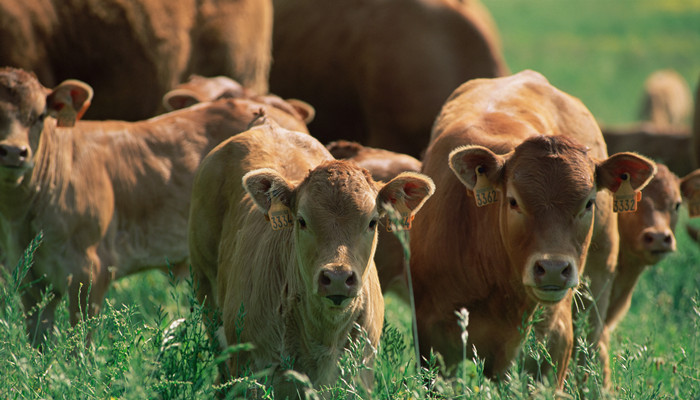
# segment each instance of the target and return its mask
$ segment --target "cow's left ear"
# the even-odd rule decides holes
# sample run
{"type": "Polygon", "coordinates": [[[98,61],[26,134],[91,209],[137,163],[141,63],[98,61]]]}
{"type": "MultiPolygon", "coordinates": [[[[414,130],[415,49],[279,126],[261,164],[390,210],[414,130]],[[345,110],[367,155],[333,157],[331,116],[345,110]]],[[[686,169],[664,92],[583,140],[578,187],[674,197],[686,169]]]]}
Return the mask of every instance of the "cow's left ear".
{"type": "Polygon", "coordinates": [[[653,177],[656,173],[657,169],[656,165],[652,160],[635,153],[623,152],[614,154],[607,159],[601,162],[596,165],[596,183],[599,190],[605,188],[614,193],[618,190],[622,182],[629,180],[631,186],[634,191],[639,191],[643,189],[653,177]]]}
{"type": "Polygon", "coordinates": [[[435,186],[431,178],[422,174],[411,172],[403,172],[384,185],[380,190],[377,197],[377,203],[382,211],[386,211],[389,206],[398,212],[402,214],[402,217],[409,217],[413,215],[422,207],[425,202],[435,191],[435,186]]]}
{"type": "Polygon", "coordinates": [[[173,89],[165,94],[163,97],[163,105],[167,111],[172,111],[182,109],[199,103],[203,101],[198,94],[191,90],[187,89],[173,89]]]}
{"type": "Polygon", "coordinates": [[[275,170],[268,168],[254,170],[249,172],[243,176],[242,181],[243,186],[261,212],[267,216],[273,203],[289,208],[292,200],[293,189],[287,181],[275,170]]]}
{"type": "Polygon", "coordinates": [[[58,127],[71,127],[75,125],[76,121],[80,119],[89,107],[93,96],[93,89],[87,84],[78,80],[66,80],[53,89],[51,93],[47,96],[47,111],[49,115],[56,118],[58,127]]]}
{"type": "Polygon", "coordinates": [[[313,121],[315,114],[315,108],[310,104],[301,100],[297,99],[290,98],[285,100],[301,117],[303,121],[307,124],[313,121]]]}
{"type": "Polygon", "coordinates": [[[681,194],[684,200],[689,201],[700,201],[700,169],[695,170],[684,177],[680,180],[680,188],[681,194]]]}
{"type": "Polygon", "coordinates": [[[498,155],[486,147],[475,145],[466,145],[454,149],[450,154],[448,158],[449,166],[457,177],[470,191],[474,190],[477,183],[477,175],[482,175],[490,182],[496,184],[500,183],[504,165],[508,156],[498,155]]]}

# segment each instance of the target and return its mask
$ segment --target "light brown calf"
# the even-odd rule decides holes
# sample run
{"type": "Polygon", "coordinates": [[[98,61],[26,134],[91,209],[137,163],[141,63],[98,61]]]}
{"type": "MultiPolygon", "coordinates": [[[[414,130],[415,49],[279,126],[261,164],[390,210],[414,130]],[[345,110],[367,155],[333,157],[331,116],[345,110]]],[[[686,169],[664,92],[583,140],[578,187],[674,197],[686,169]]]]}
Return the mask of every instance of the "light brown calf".
{"type": "Polygon", "coordinates": [[[475,346],[479,358],[485,359],[485,373],[492,377],[502,376],[518,352],[523,338],[522,323],[530,317],[538,304],[544,306],[547,320],[537,326],[538,334],[547,336],[551,355],[556,365],[559,384],[563,384],[573,345],[572,312],[572,289],[577,288],[582,271],[614,270],[617,252],[617,226],[609,191],[617,191],[625,176],[632,189],[641,189],[656,170],[653,162],[629,152],[607,156],[601,133],[595,120],[581,102],[551,86],[544,77],[534,71],[525,71],[506,78],[472,80],[459,87],[448,99],[437,119],[422,170],[436,182],[436,193],[417,216],[411,234],[411,271],[413,276],[421,353],[426,357],[431,348],[442,354],[447,364],[453,366],[461,360],[460,332],[454,312],[464,306],[469,312],[469,349],[475,346]]]}
{"type": "Polygon", "coordinates": [[[431,126],[444,101],[455,88],[468,79],[499,76],[507,73],[495,25],[486,10],[478,1],[428,0],[348,0],[337,2],[322,0],[274,0],[273,63],[270,72],[270,86],[272,91],[284,97],[300,98],[312,104],[318,113],[310,128],[311,133],[324,143],[340,139],[354,140],[366,145],[407,154],[417,158],[427,145],[431,126]]]}
{"type": "MultiPolygon", "coordinates": [[[[221,310],[224,335],[217,336],[222,343],[252,342],[256,347],[249,353],[239,354],[229,360],[232,373],[239,374],[249,367],[253,372],[271,368],[271,380],[277,397],[296,396],[296,389],[284,379],[284,370],[293,364],[293,369],[308,375],[315,386],[334,384],[340,372],[336,364],[350,340],[358,338],[357,324],[365,331],[372,347],[377,347],[383,323],[384,305],[373,257],[376,247],[378,222],[389,204],[412,215],[435,190],[431,179],[415,173],[402,174],[385,184],[375,182],[367,171],[348,161],[338,161],[316,140],[307,135],[288,131],[272,123],[264,123],[223,143],[210,153],[203,162],[195,180],[190,218],[189,239],[192,266],[200,285],[199,300],[221,310]]],[[[372,371],[363,371],[362,381],[371,385],[372,371]]],[[[373,358],[372,349],[366,347],[365,356],[369,364],[373,358]]]]}
{"type": "Polygon", "coordinates": [[[690,88],[687,82],[679,73],[672,69],[664,69],[653,72],[645,81],[640,114],[641,121],[647,121],[659,127],[687,126],[693,109],[693,100],[690,88]]]}
{"type": "MultiPolygon", "coordinates": [[[[39,339],[52,324],[54,309],[63,295],[69,295],[71,321],[76,322],[80,316],[78,310],[93,313],[99,310],[110,280],[146,269],[185,262],[188,253],[186,235],[191,187],[195,171],[204,155],[224,139],[245,130],[260,110],[274,112],[265,104],[237,98],[198,105],[141,122],[104,121],[74,121],[88,106],[92,91],[86,84],[76,81],[65,82],[52,90],[42,86],[33,75],[17,69],[0,69],[0,247],[5,267],[14,267],[22,252],[40,230],[44,233],[43,243],[35,255],[35,262],[26,281],[40,281],[26,292],[24,302],[27,312],[39,301],[41,291],[50,286],[54,297],[40,317],[35,313],[28,323],[30,332],[39,339]],[[91,283],[89,307],[87,293],[91,283]]],[[[301,120],[292,126],[304,125],[301,120]]]]}

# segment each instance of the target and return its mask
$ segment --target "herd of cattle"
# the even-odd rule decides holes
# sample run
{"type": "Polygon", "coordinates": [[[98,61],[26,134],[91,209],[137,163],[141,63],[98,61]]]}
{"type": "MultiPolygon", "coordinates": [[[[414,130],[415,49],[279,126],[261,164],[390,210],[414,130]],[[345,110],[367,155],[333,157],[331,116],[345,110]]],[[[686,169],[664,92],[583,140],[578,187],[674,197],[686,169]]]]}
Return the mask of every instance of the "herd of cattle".
{"type": "MultiPolygon", "coordinates": [[[[147,269],[192,266],[198,286],[198,299],[211,309],[212,337],[222,348],[241,341],[255,343],[255,349],[228,362],[232,374],[271,368],[271,381],[277,394],[294,396],[297,389],[283,375],[290,362],[316,385],[333,384],[339,373],[336,363],[351,339],[364,334],[374,348],[379,344],[384,315],[383,293],[391,290],[408,300],[407,279],[412,280],[421,355],[437,350],[450,368],[462,360],[462,343],[455,310],[469,310],[469,345],[485,363],[485,374],[498,379],[517,356],[525,334],[521,324],[542,305],[545,318],[534,325],[536,335],[546,341],[562,387],[574,344],[573,317],[586,312],[591,328],[587,341],[598,350],[607,377],[609,334],[630,307],[632,292],[644,268],[676,250],[674,231],[684,199],[692,216],[700,213],[700,171],[693,171],[692,136],[687,124],[693,97],[668,70],[648,80],[643,121],[633,126],[602,128],[581,101],[553,87],[541,74],[529,70],[511,74],[504,62],[495,23],[478,1],[414,0],[329,2],[325,0],[125,1],[44,0],[1,3],[0,7],[0,76],[0,259],[6,268],[14,267],[32,238],[44,232],[23,295],[29,335],[38,344],[53,328],[54,311],[61,298],[68,295],[71,323],[98,312],[111,281],[147,269]],[[403,248],[391,231],[410,229],[410,276],[406,275],[403,248]],[[590,292],[582,307],[572,307],[575,290],[590,292]],[[48,290],[53,295],[42,312],[30,312],[48,290]]],[[[364,361],[370,365],[374,352],[368,347],[364,361]]],[[[371,386],[371,372],[362,381],[371,386]]]]}

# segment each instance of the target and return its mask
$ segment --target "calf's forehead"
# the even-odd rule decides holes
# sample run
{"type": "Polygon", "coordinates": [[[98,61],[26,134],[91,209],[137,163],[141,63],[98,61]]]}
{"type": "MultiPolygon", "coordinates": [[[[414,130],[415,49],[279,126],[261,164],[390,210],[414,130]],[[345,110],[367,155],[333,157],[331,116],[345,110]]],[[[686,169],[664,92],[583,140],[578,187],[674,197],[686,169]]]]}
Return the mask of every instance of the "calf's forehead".
{"type": "Polygon", "coordinates": [[[4,119],[13,118],[23,120],[28,118],[33,114],[42,113],[45,107],[47,91],[36,79],[33,75],[21,70],[11,69],[2,69],[0,72],[0,113],[4,119]]]}
{"type": "Polygon", "coordinates": [[[665,207],[681,200],[680,187],[680,179],[674,174],[663,164],[657,164],[657,173],[643,190],[643,201],[645,197],[653,202],[660,207],[665,207]]]}

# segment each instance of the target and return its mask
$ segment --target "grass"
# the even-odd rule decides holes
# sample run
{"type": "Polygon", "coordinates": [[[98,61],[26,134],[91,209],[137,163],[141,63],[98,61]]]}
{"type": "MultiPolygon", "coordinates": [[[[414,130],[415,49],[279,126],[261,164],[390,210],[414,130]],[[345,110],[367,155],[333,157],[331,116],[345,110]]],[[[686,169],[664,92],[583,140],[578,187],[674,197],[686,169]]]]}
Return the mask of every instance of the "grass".
{"type": "MultiPolygon", "coordinates": [[[[68,322],[67,299],[63,299],[57,310],[56,330],[41,352],[29,344],[20,300],[22,272],[31,266],[31,250],[10,274],[3,270],[0,288],[0,399],[206,399],[218,396],[236,398],[256,390],[260,398],[273,398],[262,377],[254,374],[223,383],[216,380],[220,359],[203,332],[202,310],[195,300],[190,279],[178,280],[159,272],[142,273],[113,283],[101,314],[72,328],[68,322]],[[90,331],[93,341],[85,341],[90,331]]],[[[570,366],[570,378],[562,394],[552,389],[552,375],[537,381],[522,372],[523,358],[516,360],[506,379],[495,383],[484,378],[479,360],[465,360],[453,378],[443,375],[439,356],[431,357],[428,368],[416,369],[412,342],[410,307],[392,295],[386,296],[386,322],[374,369],[375,384],[371,394],[348,379],[340,379],[335,386],[314,391],[307,386],[307,397],[397,399],[482,398],[486,399],[579,398],[585,393],[589,398],[650,399],[700,399],[700,249],[682,230],[688,216],[682,216],[677,234],[679,251],[644,273],[635,294],[630,312],[613,333],[611,341],[612,395],[602,391],[600,372],[588,347],[580,341],[575,349],[589,361],[587,367],[570,366]],[[578,387],[572,383],[585,378],[586,382],[578,387]]],[[[611,124],[635,120],[643,79],[655,69],[675,67],[694,87],[700,68],[700,1],[623,0],[607,1],[537,0],[484,0],[500,27],[507,61],[514,72],[528,67],[542,72],[558,87],[581,98],[599,119],[611,124]]],[[[360,340],[339,362],[346,378],[365,366],[358,362],[363,344],[360,340]]],[[[524,353],[546,364],[548,355],[531,335],[523,345],[524,353]]],[[[246,348],[233,347],[227,353],[243,352],[246,348]]],[[[304,377],[296,378],[304,388],[304,377]]]]}

